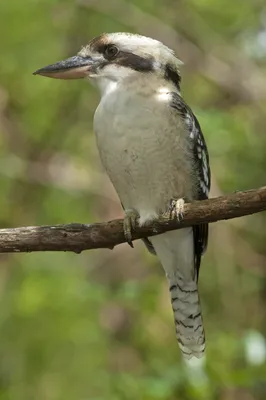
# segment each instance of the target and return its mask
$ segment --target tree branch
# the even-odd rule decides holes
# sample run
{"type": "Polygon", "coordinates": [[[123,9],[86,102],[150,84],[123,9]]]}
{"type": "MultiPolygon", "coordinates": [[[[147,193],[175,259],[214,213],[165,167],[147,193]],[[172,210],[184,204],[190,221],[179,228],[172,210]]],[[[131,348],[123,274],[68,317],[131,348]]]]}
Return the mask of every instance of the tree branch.
{"type": "MultiPolygon", "coordinates": [[[[116,245],[125,242],[123,231],[123,219],[118,219],[107,222],[91,224],[85,224],[73,223],[61,225],[49,226],[37,226],[0,229],[0,253],[26,252],[39,251],[72,251],[78,253],[84,250],[100,248],[112,248],[116,245]]],[[[243,216],[266,210],[266,187],[262,188],[240,192],[203,201],[196,201],[185,205],[184,218],[180,222],[162,217],[146,226],[138,227],[133,234],[133,240],[155,235],[171,230],[178,229],[198,224],[214,222],[243,216]]]]}

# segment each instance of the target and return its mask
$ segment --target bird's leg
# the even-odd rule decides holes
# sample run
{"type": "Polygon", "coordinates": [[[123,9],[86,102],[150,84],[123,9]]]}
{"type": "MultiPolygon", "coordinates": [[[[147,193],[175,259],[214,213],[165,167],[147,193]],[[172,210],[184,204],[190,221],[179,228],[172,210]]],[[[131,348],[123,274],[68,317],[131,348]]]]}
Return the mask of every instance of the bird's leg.
{"type": "Polygon", "coordinates": [[[183,198],[178,198],[180,199],[172,199],[170,200],[170,204],[168,209],[164,214],[165,217],[172,219],[176,219],[179,221],[183,219],[183,217],[185,201],[183,198]]]}
{"type": "Polygon", "coordinates": [[[132,248],[134,247],[132,241],[132,228],[133,230],[135,229],[137,225],[137,221],[139,217],[139,213],[134,209],[126,209],[125,211],[125,215],[123,225],[124,233],[126,240],[128,243],[132,248]]]}

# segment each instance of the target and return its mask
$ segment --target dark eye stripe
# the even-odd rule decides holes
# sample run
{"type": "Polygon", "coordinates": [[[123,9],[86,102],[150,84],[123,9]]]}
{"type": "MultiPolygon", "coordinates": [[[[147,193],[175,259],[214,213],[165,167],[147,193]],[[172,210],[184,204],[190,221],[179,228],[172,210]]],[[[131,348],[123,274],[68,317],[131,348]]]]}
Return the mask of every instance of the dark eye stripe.
{"type": "MultiPolygon", "coordinates": [[[[153,58],[145,58],[130,52],[123,51],[118,48],[119,52],[115,57],[114,60],[109,59],[109,60],[105,57],[106,61],[101,64],[100,68],[104,68],[107,64],[111,63],[130,68],[137,71],[144,72],[151,72],[154,68],[154,62],[153,58]]],[[[106,51],[108,47],[113,44],[109,42],[105,34],[100,36],[93,39],[90,43],[93,50],[105,56],[106,51]]],[[[112,45],[116,46],[115,43],[112,45]]]]}
{"type": "Polygon", "coordinates": [[[174,84],[180,92],[180,86],[181,78],[179,74],[171,65],[167,64],[166,63],[165,69],[165,73],[164,75],[165,79],[170,81],[174,83],[174,84]]]}
{"type": "Polygon", "coordinates": [[[102,54],[104,54],[108,46],[108,44],[102,43],[101,44],[97,46],[95,50],[99,53],[102,54]]]}
{"type": "Polygon", "coordinates": [[[121,50],[116,58],[113,62],[114,63],[118,65],[126,67],[142,72],[150,72],[154,69],[153,66],[153,59],[151,58],[145,58],[132,53],[122,51],[121,50]]]}
{"type": "MultiPolygon", "coordinates": [[[[101,66],[102,68],[108,64],[110,63],[115,64],[133,69],[137,71],[144,72],[150,72],[154,69],[153,65],[154,61],[152,58],[145,58],[130,52],[122,51],[120,50],[118,54],[113,61],[109,60],[106,60],[101,66]]],[[[111,44],[101,43],[96,46],[96,51],[104,55],[109,45],[111,44]]]]}
{"type": "Polygon", "coordinates": [[[119,56],[116,56],[114,60],[106,60],[102,62],[99,68],[104,68],[106,65],[111,64],[115,64],[119,66],[122,66],[130,68],[136,71],[143,72],[149,72],[153,71],[154,67],[153,63],[153,59],[147,59],[134,54],[121,51],[120,51],[118,55],[119,56]]]}

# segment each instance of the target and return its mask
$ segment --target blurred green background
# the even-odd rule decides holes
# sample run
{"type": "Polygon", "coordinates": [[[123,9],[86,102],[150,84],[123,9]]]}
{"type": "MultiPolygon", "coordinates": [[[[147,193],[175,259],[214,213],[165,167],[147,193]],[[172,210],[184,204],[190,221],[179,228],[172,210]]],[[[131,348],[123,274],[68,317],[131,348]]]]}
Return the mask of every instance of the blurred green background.
{"type": "MultiPolygon", "coordinates": [[[[264,0],[137,0],[129,2],[122,0],[80,0],[74,1],[46,0],[0,1],[0,188],[0,227],[8,227],[47,224],[102,221],[123,216],[113,188],[101,167],[92,130],[93,114],[99,99],[97,91],[84,81],[57,81],[31,75],[36,69],[74,54],[93,37],[103,32],[122,31],[136,32],[157,38],[175,50],[178,57],[184,61],[182,89],[185,98],[199,119],[209,147],[213,175],[212,196],[265,185],[266,151],[266,4],[264,0]]],[[[250,400],[266,398],[266,306],[266,245],[265,214],[261,214],[211,225],[208,253],[203,259],[200,277],[200,290],[207,341],[207,358],[201,363],[184,363],[177,345],[166,279],[157,259],[148,254],[141,243],[136,243],[135,250],[124,244],[113,250],[88,251],[80,255],[65,253],[0,254],[0,400],[190,400],[250,400]]]]}

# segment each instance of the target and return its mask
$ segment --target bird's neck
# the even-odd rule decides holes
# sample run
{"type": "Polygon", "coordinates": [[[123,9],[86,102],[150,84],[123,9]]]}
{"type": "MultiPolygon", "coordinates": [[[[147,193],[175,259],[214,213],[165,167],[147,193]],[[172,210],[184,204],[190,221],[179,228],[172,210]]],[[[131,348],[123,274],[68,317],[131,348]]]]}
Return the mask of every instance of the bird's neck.
{"type": "Polygon", "coordinates": [[[97,79],[96,83],[98,88],[100,92],[101,98],[105,97],[105,96],[110,94],[117,89],[117,86],[119,82],[117,80],[113,80],[109,78],[104,78],[106,77],[99,79],[97,79]]]}
{"type": "Polygon", "coordinates": [[[136,95],[146,97],[152,96],[157,93],[177,92],[177,88],[173,83],[162,78],[151,74],[137,74],[134,76],[128,77],[127,79],[115,80],[108,78],[102,78],[97,81],[97,86],[99,87],[101,98],[111,95],[118,91],[130,93],[132,95],[136,95]]]}

